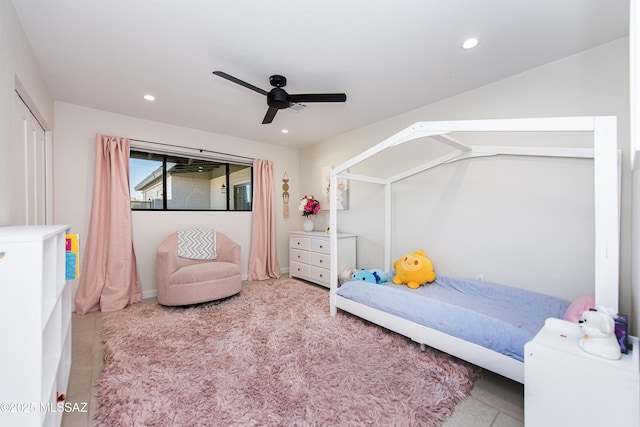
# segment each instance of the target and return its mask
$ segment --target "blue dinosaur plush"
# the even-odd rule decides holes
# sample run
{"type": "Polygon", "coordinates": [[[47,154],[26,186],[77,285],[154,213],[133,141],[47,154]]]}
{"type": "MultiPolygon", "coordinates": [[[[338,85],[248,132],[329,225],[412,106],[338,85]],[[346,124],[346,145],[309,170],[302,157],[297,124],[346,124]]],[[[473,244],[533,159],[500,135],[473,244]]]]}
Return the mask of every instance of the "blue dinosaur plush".
{"type": "Polygon", "coordinates": [[[364,281],[373,283],[377,283],[375,276],[372,272],[369,271],[364,269],[360,269],[353,273],[352,278],[353,281],[364,281]]]}
{"type": "Polygon", "coordinates": [[[376,283],[379,284],[383,284],[386,282],[390,282],[391,280],[386,274],[385,272],[380,269],[371,269],[373,270],[368,270],[373,273],[376,278],[376,283]]]}
{"type": "Polygon", "coordinates": [[[379,269],[375,269],[371,270],[360,269],[353,273],[352,278],[353,281],[364,281],[381,285],[391,280],[387,276],[383,271],[379,269]]]}

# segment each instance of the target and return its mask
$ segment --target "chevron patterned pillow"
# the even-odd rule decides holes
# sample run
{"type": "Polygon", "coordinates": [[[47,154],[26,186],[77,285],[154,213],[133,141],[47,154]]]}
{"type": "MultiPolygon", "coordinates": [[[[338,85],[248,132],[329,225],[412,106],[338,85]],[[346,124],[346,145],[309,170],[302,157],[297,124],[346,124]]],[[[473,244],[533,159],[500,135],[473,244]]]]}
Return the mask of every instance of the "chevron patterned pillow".
{"type": "Polygon", "coordinates": [[[178,231],[178,256],[184,258],[204,260],[208,260],[217,259],[216,248],[215,230],[207,229],[195,228],[193,229],[186,229],[178,231]]]}

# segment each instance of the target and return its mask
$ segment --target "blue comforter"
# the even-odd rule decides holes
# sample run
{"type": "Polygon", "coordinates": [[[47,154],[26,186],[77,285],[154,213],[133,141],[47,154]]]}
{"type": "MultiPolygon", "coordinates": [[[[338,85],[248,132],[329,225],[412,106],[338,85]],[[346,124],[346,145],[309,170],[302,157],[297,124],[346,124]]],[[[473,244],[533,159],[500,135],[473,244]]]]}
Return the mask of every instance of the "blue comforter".
{"type": "Polygon", "coordinates": [[[363,281],[345,283],[337,291],[338,295],[409,320],[496,351],[520,361],[524,361],[524,344],[532,339],[543,326],[547,318],[554,317],[562,319],[570,303],[554,297],[497,284],[438,276],[435,281],[417,289],[411,289],[403,285],[396,285],[390,282],[382,286],[363,281]]]}

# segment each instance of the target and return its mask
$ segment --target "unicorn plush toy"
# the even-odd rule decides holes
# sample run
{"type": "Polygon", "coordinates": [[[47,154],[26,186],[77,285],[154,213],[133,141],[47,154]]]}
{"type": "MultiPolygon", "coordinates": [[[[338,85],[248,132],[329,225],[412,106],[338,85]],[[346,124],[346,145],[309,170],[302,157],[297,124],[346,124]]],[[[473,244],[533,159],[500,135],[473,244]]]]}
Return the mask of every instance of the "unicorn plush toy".
{"type": "Polygon", "coordinates": [[[613,319],[609,314],[598,311],[586,311],[582,314],[582,318],[579,322],[580,327],[585,335],[579,342],[580,348],[586,352],[603,358],[613,360],[620,359],[621,355],[621,350],[615,335],[615,323],[613,319]]]}

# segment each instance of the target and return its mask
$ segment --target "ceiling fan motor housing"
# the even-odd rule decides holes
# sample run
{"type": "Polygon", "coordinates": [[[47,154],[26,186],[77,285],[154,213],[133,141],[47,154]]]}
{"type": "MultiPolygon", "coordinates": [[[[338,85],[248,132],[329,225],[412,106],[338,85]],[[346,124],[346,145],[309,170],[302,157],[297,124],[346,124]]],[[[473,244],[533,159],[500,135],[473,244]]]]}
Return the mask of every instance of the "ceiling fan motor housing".
{"type": "Polygon", "coordinates": [[[289,108],[290,104],[289,96],[285,90],[279,87],[276,87],[270,91],[267,95],[267,103],[269,107],[280,109],[289,108]]]}

